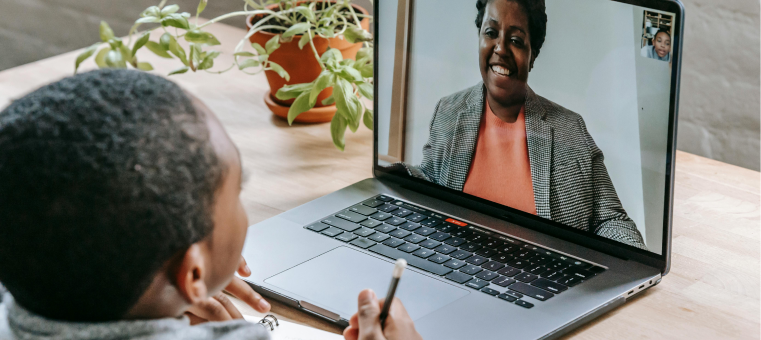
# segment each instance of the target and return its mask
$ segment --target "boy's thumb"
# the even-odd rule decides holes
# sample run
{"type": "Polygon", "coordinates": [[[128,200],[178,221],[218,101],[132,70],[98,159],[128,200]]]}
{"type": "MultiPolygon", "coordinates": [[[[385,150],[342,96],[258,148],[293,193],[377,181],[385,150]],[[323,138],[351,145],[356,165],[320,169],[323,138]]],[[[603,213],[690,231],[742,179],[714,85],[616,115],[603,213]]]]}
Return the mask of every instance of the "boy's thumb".
{"type": "Polygon", "coordinates": [[[358,311],[359,335],[359,339],[377,339],[382,338],[382,333],[379,320],[380,312],[380,306],[378,302],[376,294],[370,289],[361,291],[358,297],[358,311]],[[381,337],[377,337],[379,334],[381,337]]]}

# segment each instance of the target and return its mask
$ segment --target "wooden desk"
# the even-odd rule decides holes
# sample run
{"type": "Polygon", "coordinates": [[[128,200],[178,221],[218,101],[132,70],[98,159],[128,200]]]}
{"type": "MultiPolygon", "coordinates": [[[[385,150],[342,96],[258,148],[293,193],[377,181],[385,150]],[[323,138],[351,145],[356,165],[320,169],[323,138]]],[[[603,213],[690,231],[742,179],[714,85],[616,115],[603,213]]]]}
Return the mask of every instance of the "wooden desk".
{"type": "MultiPolygon", "coordinates": [[[[692,339],[759,338],[759,256],[759,190],[761,176],[756,172],[681,152],[677,155],[672,268],[662,283],[634,300],[577,330],[565,338],[582,339],[617,339],[621,338],[692,339]]],[[[332,145],[328,124],[287,126],[285,122],[272,116],[261,99],[268,88],[264,76],[249,76],[233,71],[222,75],[202,73],[175,76],[171,78],[199,97],[216,112],[242,153],[244,166],[251,175],[242,196],[252,224],[371,176],[372,152],[372,132],[362,127],[357,134],[347,133],[346,152],[340,152],[332,145]]],[[[73,52],[0,72],[0,107],[40,86],[71,74],[77,53],[73,52]]],[[[273,311],[290,319],[338,333],[340,328],[279,304],[274,304],[273,311]]],[[[218,50],[230,52],[243,32],[239,29],[219,24],[211,29],[224,44],[218,50]]],[[[146,51],[141,51],[139,58],[152,62],[158,73],[165,74],[178,66],[177,61],[157,58],[146,51]]],[[[218,67],[228,66],[231,59],[229,53],[218,59],[218,67]]],[[[84,69],[94,68],[94,62],[88,61],[84,69]]]]}

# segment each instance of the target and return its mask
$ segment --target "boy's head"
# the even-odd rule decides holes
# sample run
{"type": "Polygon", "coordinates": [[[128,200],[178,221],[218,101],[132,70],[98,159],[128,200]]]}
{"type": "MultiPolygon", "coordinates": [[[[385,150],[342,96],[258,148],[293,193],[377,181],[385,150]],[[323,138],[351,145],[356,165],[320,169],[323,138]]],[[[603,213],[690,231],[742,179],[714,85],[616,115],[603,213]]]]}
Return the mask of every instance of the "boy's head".
{"type": "Polygon", "coordinates": [[[237,150],[214,115],[199,102],[192,100],[175,84],[160,77],[137,71],[101,70],[78,75],[46,86],[14,102],[0,113],[0,279],[21,306],[49,318],[76,321],[100,321],[142,316],[134,310],[138,300],[161,301],[170,313],[180,312],[191,303],[219,291],[231,280],[239,261],[248,222],[239,199],[241,183],[241,164],[237,150]]]}

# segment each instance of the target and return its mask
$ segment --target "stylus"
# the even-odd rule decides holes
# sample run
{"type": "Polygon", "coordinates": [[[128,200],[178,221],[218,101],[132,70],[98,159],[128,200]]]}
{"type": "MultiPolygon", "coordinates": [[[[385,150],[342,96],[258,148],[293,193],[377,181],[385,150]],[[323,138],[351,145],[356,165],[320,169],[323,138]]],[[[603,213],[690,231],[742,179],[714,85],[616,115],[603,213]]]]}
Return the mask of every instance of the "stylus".
{"type": "Polygon", "coordinates": [[[380,315],[380,320],[381,328],[383,328],[389,312],[390,308],[392,302],[400,279],[403,272],[407,265],[407,261],[401,258],[396,261],[392,275],[392,279],[386,296],[383,308],[380,315]]]}

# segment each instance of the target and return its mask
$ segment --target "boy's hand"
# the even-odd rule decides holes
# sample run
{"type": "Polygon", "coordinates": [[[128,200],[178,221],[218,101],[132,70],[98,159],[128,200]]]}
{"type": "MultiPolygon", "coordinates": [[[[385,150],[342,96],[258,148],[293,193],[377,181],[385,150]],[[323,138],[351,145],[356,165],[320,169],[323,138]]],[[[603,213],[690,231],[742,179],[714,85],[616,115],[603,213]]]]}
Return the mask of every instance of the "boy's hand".
{"type": "Polygon", "coordinates": [[[385,323],[385,328],[381,328],[379,317],[385,300],[379,300],[372,290],[367,289],[361,292],[358,297],[358,313],[352,316],[350,320],[350,326],[344,330],[344,336],[346,340],[421,340],[423,339],[415,329],[414,324],[400,300],[395,297],[391,306],[390,311],[385,323]]]}
{"type": "MultiPolygon", "coordinates": [[[[242,315],[234,305],[224,293],[220,293],[198,304],[193,305],[186,314],[190,319],[192,325],[208,321],[222,321],[236,319],[243,319],[242,315]]],[[[234,277],[230,284],[225,288],[225,291],[240,299],[256,310],[262,313],[267,313],[272,306],[257,293],[244,281],[236,277],[234,277]]],[[[250,276],[251,272],[247,265],[245,259],[241,258],[238,270],[238,274],[244,277],[250,276]]]]}

